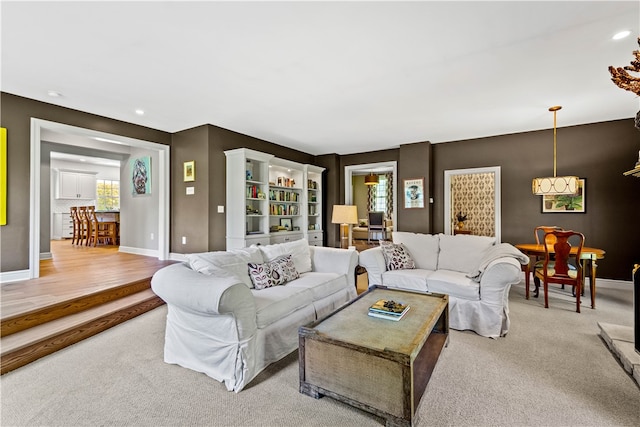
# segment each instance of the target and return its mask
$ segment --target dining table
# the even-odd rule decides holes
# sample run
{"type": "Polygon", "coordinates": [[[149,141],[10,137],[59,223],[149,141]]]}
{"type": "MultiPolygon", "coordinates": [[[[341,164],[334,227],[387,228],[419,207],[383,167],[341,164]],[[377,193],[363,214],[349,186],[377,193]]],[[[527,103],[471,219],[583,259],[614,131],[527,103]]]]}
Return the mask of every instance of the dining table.
{"type": "MultiPolygon", "coordinates": [[[[590,282],[591,307],[595,310],[596,278],[597,260],[604,259],[606,251],[602,249],[583,246],[581,253],[580,259],[583,269],[582,283],[584,284],[584,278],[588,275],[590,282]]],[[[530,257],[530,262],[522,267],[525,272],[525,282],[526,292],[525,290],[526,299],[529,299],[529,290],[531,263],[535,264],[536,259],[545,257],[545,245],[536,243],[522,243],[513,245],[526,255],[530,257]]],[[[570,253],[576,254],[578,247],[572,247],[570,253]]],[[[536,298],[538,292],[536,286],[536,298]]]]}

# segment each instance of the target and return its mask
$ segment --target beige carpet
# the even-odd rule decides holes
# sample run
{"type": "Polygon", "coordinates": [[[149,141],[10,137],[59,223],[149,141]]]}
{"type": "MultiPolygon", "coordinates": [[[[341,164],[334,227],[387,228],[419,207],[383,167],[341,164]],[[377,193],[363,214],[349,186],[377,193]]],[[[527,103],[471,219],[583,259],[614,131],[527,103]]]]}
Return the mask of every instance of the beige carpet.
{"type": "MultiPolygon", "coordinates": [[[[298,393],[297,352],[270,367],[239,394],[227,392],[223,385],[204,375],[161,361],[166,307],[162,307],[1,377],[1,426],[161,426],[380,426],[382,420],[329,398],[315,399],[298,393]]],[[[419,409],[419,426],[444,425],[505,425],[554,425],[573,426],[640,425],[640,389],[621,367],[598,336],[598,321],[632,326],[631,289],[599,288],[597,310],[591,310],[585,302],[582,314],[574,313],[574,304],[567,291],[552,292],[551,309],[543,309],[542,299],[525,300],[523,285],[511,289],[512,328],[507,338],[492,340],[467,332],[451,331],[449,346],[444,349],[419,409]]]]}

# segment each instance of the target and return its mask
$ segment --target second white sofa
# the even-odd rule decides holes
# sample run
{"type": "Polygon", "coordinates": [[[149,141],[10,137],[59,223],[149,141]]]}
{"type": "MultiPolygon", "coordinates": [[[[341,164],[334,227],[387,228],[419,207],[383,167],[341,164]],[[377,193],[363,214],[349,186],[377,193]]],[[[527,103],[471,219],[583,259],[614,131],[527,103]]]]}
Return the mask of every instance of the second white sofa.
{"type": "Polygon", "coordinates": [[[387,246],[385,255],[382,247],[371,248],[360,253],[359,264],[367,270],[369,286],[375,285],[445,294],[449,294],[449,328],[460,330],[471,330],[483,336],[495,338],[506,335],[510,325],[508,298],[510,286],[519,282],[522,277],[521,265],[529,262],[529,258],[507,242],[495,245],[495,238],[469,235],[424,234],[404,232],[394,232],[392,242],[380,242],[387,246]]]}

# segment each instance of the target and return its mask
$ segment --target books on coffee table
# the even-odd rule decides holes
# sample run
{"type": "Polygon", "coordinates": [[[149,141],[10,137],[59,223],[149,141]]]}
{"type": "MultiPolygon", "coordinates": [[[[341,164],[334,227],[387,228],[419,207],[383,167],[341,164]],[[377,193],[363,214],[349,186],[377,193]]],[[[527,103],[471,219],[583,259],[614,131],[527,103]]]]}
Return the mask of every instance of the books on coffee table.
{"type": "Polygon", "coordinates": [[[400,320],[407,312],[411,308],[407,304],[390,300],[379,300],[369,308],[368,316],[386,319],[396,321],[400,320]]]}

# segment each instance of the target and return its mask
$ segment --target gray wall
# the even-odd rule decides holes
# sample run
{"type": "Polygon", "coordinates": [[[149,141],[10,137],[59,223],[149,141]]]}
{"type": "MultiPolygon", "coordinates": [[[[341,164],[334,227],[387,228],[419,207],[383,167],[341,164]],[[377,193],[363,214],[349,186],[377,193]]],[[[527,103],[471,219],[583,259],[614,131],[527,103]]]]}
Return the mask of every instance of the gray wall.
{"type": "MultiPolygon", "coordinates": [[[[640,145],[640,133],[634,127],[633,118],[558,129],[558,173],[563,174],[573,173],[587,180],[586,193],[587,212],[583,214],[541,214],[540,198],[531,194],[531,178],[552,174],[552,129],[540,131],[431,145],[427,142],[409,143],[393,149],[342,156],[331,154],[316,157],[269,142],[210,125],[170,134],[7,94],[1,92],[2,126],[8,129],[8,225],[1,227],[1,271],[28,269],[30,117],[37,118],[171,145],[171,251],[182,253],[225,249],[225,215],[217,213],[217,205],[225,205],[225,181],[226,171],[224,150],[246,147],[298,162],[315,164],[326,168],[323,183],[323,198],[325,202],[325,243],[333,247],[338,241],[338,227],[330,223],[332,205],[344,203],[344,166],[389,161],[398,161],[398,177],[395,181],[399,201],[397,229],[435,233],[443,231],[444,170],[494,166],[502,167],[502,241],[514,243],[532,241],[534,226],[554,224],[584,232],[587,246],[599,247],[607,251],[606,258],[598,263],[598,277],[629,280],[633,263],[640,262],[640,252],[637,248],[640,232],[635,222],[640,206],[640,179],[622,176],[622,172],[634,167],[640,145]],[[434,197],[435,203],[425,208],[402,212],[401,179],[425,176],[429,197],[434,197]],[[184,183],[182,177],[183,161],[196,160],[196,182],[184,183]],[[195,185],[196,195],[185,196],[186,185],[195,185]],[[186,246],[178,242],[182,235],[193,236],[186,246]]],[[[141,222],[140,226],[145,235],[150,234],[141,222]]]]}

